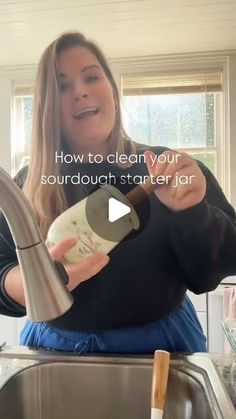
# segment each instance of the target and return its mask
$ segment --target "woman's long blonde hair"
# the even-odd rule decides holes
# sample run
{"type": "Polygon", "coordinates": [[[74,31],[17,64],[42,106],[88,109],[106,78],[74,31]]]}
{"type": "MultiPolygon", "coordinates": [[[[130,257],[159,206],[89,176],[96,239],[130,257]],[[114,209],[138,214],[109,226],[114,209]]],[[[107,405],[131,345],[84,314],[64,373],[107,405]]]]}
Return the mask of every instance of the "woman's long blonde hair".
{"type": "Polygon", "coordinates": [[[98,60],[111,84],[117,99],[117,106],[115,123],[112,131],[109,137],[109,148],[110,153],[117,151],[120,153],[130,153],[135,151],[135,146],[126,134],[122,125],[118,90],[114,78],[107,62],[103,54],[96,44],[86,39],[80,32],[67,32],[59,37],[47,47],[42,56],[38,66],[35,87],[33,110],[32,143],[30,162],[26,179],[23,189],[34,211],[38,223],[44,238],[46,238],[48,230],[53,220],[61,213],[68,208],[68,205],[63,185],[57,183],[53,184],[43,184],[41,181],[43,175],[47,176],[52,175],[57,176],[61,174],[62,166],[55,162],[55,153],[64,149],[64,145],[61,136],[59,113],[59,85],[57,71],[57,57],[64,50],[75,46],[84,47],[91,51],[98,60]]]}

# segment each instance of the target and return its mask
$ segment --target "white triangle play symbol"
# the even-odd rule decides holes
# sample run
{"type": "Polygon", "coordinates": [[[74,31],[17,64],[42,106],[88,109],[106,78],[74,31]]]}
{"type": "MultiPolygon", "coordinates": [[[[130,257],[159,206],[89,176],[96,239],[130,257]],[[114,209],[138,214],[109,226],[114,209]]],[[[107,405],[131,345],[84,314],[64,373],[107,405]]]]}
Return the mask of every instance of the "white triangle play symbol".
{"type": "Polygon", "coordinates": [[[109,222],[113,222],[119,219],[127,214],[131,212],[131,210],[129,206],[124,204],[117,200],[113,198],[110,198],[108,202],[108,216],[109,222]]]}

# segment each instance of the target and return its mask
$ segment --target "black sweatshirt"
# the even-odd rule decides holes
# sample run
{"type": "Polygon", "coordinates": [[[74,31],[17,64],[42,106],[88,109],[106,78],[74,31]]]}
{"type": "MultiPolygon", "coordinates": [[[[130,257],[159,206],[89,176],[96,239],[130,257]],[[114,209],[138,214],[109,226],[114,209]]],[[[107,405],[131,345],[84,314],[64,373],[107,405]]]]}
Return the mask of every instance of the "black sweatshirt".
{"type": "MultiPolygon", "coordinates": [[[[153,193],[136,208],[141,224],[140,230],[129,234],[110,254],[110,262],[103,270],[89,280],[82,283],[72,292],[75,301],[71,309],[58,319],[51,322],[55,326],[68,329],[92,331],[140,325],[162,319],[178,307],[188,289],[198,294],[215,289],[225,276],[236,274],[236,222],[235,211],[227,201],[215,178],[203,164],[198,162],[207,180],[207,192],[202,202],[192,208],[178,212],[173,212],[166,208],[153,193]]],[[[18,262],[12,237],[4,216],[0,215],[0,314],[18,317],[25,316],[25,308],[13,301],[4,291],[4,279],[8,270],[18,262]]],[[[128,169],[122,169],[106,162],[101,164],[72,164],[68,166],[71,174],[82,172],[88,176],[112,173],[117,177],[116,186],[125,194],[135,186],[118,182],[122,175],[148,175],[146,165],[141,163],[134,164],[128,169]]],[[[65,189],[70,206],[78,201],[77,193],[78,186],[70,184],[65,189]]],[[[139,146],[139,154],[149,148],[160,155],[166,148],[139,146]]],[[[14,180],[22,188],[27,170],[23,170],[14,180]]]]}

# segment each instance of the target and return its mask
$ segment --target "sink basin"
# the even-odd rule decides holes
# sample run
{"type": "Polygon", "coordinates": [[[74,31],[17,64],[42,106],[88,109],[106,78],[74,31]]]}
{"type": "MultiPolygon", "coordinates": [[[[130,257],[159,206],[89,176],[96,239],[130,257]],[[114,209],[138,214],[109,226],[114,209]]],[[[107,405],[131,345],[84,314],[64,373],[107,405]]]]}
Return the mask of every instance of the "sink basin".
{"type": "MultiPolygon", "coordinates": [[[[94,356],[79,357],[69,354],[50,352],[36,352],[25,349],[17,353],[6,351],[0,352],[0,417],[11,419],[131,419],[150,419],[151,413],[150,405],[152,373],[152,358],[94,356]]],[[[164,419],[196,419],[235,418],[235,411],[228,397],[217,373],[211,361],[206,358],[193,355],[171,359],[164,419]]]]}

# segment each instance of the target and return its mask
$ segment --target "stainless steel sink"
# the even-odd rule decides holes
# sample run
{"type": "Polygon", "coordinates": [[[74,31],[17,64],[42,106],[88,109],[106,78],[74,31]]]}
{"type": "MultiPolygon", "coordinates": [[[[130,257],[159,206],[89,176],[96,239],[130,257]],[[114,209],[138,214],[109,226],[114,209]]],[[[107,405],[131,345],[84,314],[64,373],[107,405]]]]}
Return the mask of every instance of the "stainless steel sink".
{"type": "MultiPolygon", "coordinates": [[[[13,351],[7,349],[0,353],[0,417],[10,419],[134,419],[150,419],[150,408],[152,369],[152,358],[118,357],[99,356],[93,357],[80,357],[63,353],[33,351],[20,349],[13,351]]],[[[214,366],[210,360],[201,356],[193,355],[172,358],[171,362],[164,419],[208,419],[223,418],[232,419],[236,417],[235,411],[227,395],[214,366]]]]}

